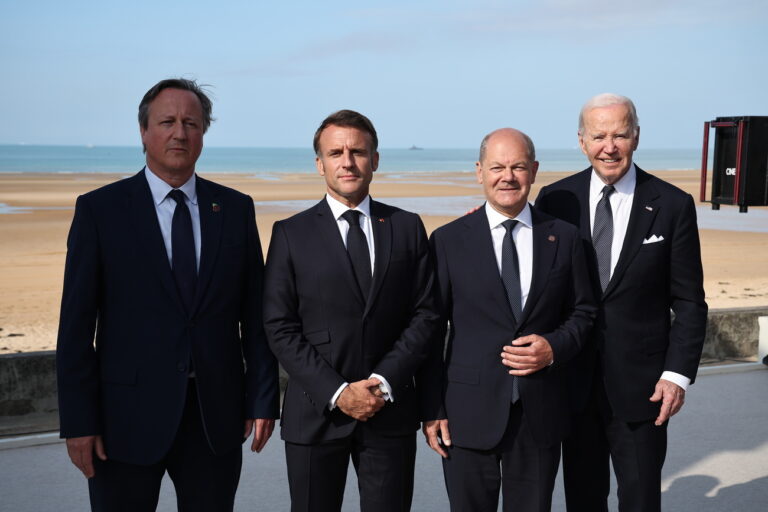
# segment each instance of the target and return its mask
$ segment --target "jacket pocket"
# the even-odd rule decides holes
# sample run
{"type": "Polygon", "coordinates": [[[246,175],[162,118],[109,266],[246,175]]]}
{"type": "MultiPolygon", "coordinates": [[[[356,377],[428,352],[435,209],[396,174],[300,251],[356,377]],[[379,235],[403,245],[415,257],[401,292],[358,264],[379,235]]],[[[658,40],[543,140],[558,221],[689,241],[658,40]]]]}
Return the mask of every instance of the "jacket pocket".
{"type": "Polygon", "coordinates": [[[304,338],[311,344],[316,346],[319,345],[326,344],[330,342],[330,338],[328,330],[321,330],[319,331],[315,331],[303,334],[304,338]]]}

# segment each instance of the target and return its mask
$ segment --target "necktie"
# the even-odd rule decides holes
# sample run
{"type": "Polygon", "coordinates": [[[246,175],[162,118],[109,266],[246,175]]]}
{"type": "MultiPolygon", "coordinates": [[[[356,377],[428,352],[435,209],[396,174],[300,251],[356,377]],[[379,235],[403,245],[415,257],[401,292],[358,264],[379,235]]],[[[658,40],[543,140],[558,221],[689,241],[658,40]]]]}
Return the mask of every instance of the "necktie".
{"type": "Polygon", "coordinates": [[[609,200],[610,196],[615,190],[614,185],[606,185],[602,190],[602,197],[596,206],[592,238],[593,244],[598,262],[599,276],[602,290],[605,290],[610,279],[611,269],[611,250],[613,239],[613,219],[611,205],[609,200]]]}
{"type": "Polygon", "coordinates": [[[183,303],[188,314],[191,314],[192,307],[196,288],[197,274],[196,255],[190,211],[184,200],[185,196],[181,190],[175,189],[167,194],[177,203],[172,219],[171,233],[172,245],[172,268],[177,287],[183,303]]]}
{"type": "MultiPolygon", "coordinates": [[[[515,331],[521,316],[522,309],[521,300],[521,291],[519,265],[518,257],[512,234],[514,228],[518,221],[510,219],[503,222],[502,224],[506,230],[506,233],[502,245],[502,280],[506,290],[507,296],[515,321],[515,331]]],[[[519,383],[517,377],[512,376],[513,380],[512,385],[512,403],[519,401],[519,383]]]]}
{"type": "Polygon", "coordinates": [[[371,283],[372,277],[371,265],[369,249],[366,237],[361,228],[359,219],[361,212],[354,210],[347,210],[342,216],[349,225],[347,237],[347,250],[359,286],[363,296],[367,298],[371,283]]]}

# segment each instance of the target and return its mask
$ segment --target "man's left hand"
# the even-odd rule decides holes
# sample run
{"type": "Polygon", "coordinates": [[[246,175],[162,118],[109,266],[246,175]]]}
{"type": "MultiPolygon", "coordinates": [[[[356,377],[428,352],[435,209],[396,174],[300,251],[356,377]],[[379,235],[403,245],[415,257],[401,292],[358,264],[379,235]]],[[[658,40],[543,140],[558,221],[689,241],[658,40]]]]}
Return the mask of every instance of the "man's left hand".
{"type": "Polygon", "coordinates": [[[251,446],[251,451],[259,453],[264,447],[271,436],[274,429],[275,421],[274,419],[245,419],[244,435],[244,439],[247,439],[253,430],[254,434],[251,446]]]}
{"type": "Polygon", "coordinates": [[[553,351],[548,341],[543,337],[535,334],[531,334],[515,339],[511,345],[504,346],[501,355],[501,363],[511,368],[508,373],[515,376],[524,376],[534,373],[551,364],[553,360],[553,351]]]}
{"type": "Polygon", "coordinates": [[[661,379],[656,383],[654,394],[650,397],[650,401],[655,402],[661,401],[661,408],[659,416],[655,419],[655,425],[660,426],[681,409],[684,403],[685,397],[685,390],[676,384],[667,380],[661,379]]]}

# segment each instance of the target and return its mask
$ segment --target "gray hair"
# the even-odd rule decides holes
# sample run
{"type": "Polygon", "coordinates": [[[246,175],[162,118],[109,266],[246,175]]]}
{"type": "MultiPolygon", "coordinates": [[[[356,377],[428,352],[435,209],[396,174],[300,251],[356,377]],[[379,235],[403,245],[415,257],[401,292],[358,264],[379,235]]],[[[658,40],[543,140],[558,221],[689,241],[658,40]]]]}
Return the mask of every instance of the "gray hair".
{"type": "Polygon", "coordinates": [[[479,152],[479,161],[483,162],[486,152],[489,139],[498,132],[504,130],[513,130],[519,134],[523,139],[526,145],[527,155],[530,161],[532,162],[536,160],[535,149],[533,142],[529,136],[518,130],[510,128],[500,128],[489,133],[482,139],[479,152]]]}
{"type": "Polygon", "coordinates": [[[182,78],[171,78],[162,80],[149,89],[142,99],[139,106],[138,113],[139,124],[143,129],[147,129],[148,123],[149,109],[150,105],[159,94],[164,90],[170,88],[184,90],[194,93],[200,101],[203,117],[203,132],[205,133],[214,119],[212,116],[212,102],[204,91],[205,85],[198,84],[196,81],[182,78]]]}
{"type": "Polygon", "coordinates": [[[627,97],[611,93],[602,93],[590,98],[583,106],[579,115],[579,121],[578,134],[582,136],[584,128],[584,117],[586,112],[592,109],[606,107],[614,105],[624,105],[628,108],[630,119],[630,124],[636,137],[639,130],[639,121],[635,106],[631,100],[627,97]]]}

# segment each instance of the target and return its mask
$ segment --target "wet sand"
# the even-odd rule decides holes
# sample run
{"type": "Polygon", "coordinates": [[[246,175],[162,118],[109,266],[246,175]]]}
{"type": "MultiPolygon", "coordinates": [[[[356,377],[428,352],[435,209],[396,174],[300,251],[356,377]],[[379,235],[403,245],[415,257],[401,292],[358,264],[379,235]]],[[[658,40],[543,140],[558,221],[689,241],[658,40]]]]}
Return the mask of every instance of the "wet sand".
{"type": "MultiPolygon", "coordinates": [[[[55,349],[67,235],[77,195],[129,175],[93,174],[0,174],[0,311],[0,354],[55,349]]],[[[711,308],[768,306],[768,219],[768,208],[751,208],[748,214],[736,214],[733,207],[723,206],[720,212],[712,212],[707,204],[701,204],[699,210],[706,296],[711,308]]],[[[371,191],[377,199],[408,207],[421,214],[428,232],[464,214],[466,209],[482,203],[482,192],[471,172],[461,173],[376,173],[371,191]]],[[[273,223],[312,204],[322,198],[325,188],[321,177],[310,173],[285,175],[277,179],[256,178],[248,175],[224,174],[203,176],[247,193],[256,201],[257,220],[263,247],[266,252],[273,223]]],[[[699,199],[699,173],[695,171],[651,171],[656,175],[677,185],[699,199]]],[[[570,174],[565,172],[540,172],[531,194],[533,200],[540,187],[570,174]]]]}

